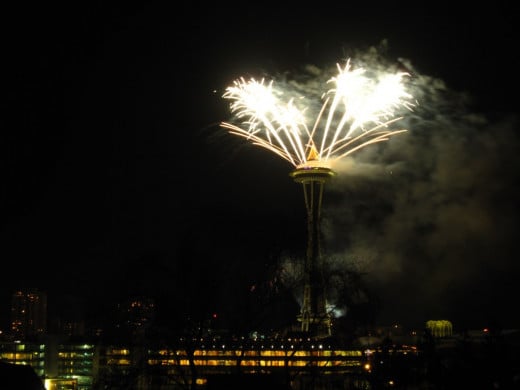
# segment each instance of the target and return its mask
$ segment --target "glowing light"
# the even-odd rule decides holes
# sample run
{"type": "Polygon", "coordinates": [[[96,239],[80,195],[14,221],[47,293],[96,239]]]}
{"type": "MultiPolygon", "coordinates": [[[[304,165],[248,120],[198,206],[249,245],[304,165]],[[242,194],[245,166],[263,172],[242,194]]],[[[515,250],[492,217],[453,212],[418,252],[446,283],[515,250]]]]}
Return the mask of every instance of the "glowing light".
{"type": "Polygon", "coordinates": [[[229,108],[241,125],[225,122],[220,124],[231,133],[246,138],[254,144],[267,149],[289,162],[295,167],[305,167],[317,162],[322,166],[332,166],[334,162],[368,145],[388,140],[392,136],[407,131],[406,129],[391,129],[390,126],[402,118],[397,116],[398,111],[403,108],[410,110],[414,107],[411,94],[406,91],[403,82],[408,73],[403,72],[382,74],[369,78],[365,68],[354,69],[348,60],[344,67],[337,65],[338,75],[327,80],[333,86],[322,95],[323,104],[319,113],[309,128],[306,116],[307,106],[298,107],[304,99],[288,98],[284,100],[284,91],[275,87],[273,81],[240,78],[227,88],[222,97],[231,101],[229,108]]]}

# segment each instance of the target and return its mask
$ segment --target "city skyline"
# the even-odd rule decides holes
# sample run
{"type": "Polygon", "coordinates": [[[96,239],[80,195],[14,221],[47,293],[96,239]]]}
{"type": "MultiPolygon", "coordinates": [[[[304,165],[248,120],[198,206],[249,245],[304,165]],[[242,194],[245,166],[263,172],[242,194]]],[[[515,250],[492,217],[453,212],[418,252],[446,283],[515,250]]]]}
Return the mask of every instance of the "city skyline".
{"type": "Polygon", "coordinates": [[[2,156],[3,191],[0,254],[8,277],[0,291],[0,302],[9,302],[13,290],[31,286],[48,291],[50,305],[66,306],[76,293],[80,304],[94,307],[106,294],[117,299],[130,293],[168,297],[181,314],[194,302],[209,313],[230,305],[243,309],[254,292],[278,282],[292,260],[305,252],[305,212],[300,189],[289,177],[290,166],[215,129],[231,115],[222,94],[229,82],[244,74],[289,80],[333,67],[338,60],[376,49],[410,71],[422,103],[407,123],[408,134],[345,163],[345,172],[330,184],[323,200],[325,249],[334,272],[346,264],[360,268],[374,294],[382,298],[381,322],[449,319],[457,327],[466,322],[477,324],[494,319],[512,327],[519,325],[520,316],[508,307],[520,273],[515,246],[518,185],[518,126],[513,94],[516,90],[512,11],[495,4],[487,8],[447,12],[439,5],[428,13],[384,6],[379,14],[362,7],[315,10],[288,10],[267,17],[251,9],[245,13],[223,8],[203,17],[193,10],[148,5],[141,8],[108,6],[70,7],[68,18],[58,18],[51,9],[22,10],[18,5],[9,5],[10,22],[3,26],[8,71],[4,73],[2,156]]]}
{"type": "Polygon", "coordinates": [[[346,341],[341,337],[354,337],[346,333],[339,338],[317,340],[297,334],[282,335],[276,331],[266,334],[254,332],[241,336],[223,333],[213,327],[200,324],[177,334],[171,334],[169,329],[157,330],[152,322],[155,315],[155,304],[150,300],[135,300],[119,307],[115,317],[107,316],[107,320],[115,325],[117,332],[110,334],[101,329],[84,333],[81,329],[67,326],[59,330],[46,331],[32,325],[40,321],[40,313],[34,308],[44,306],[44,295],[36,291],[20,292],[13,296],[14,329],[24,329],[30,332],[0,335],[0,355],[2,375],[9,387],[30,386],[24,383],[28,378],[35,379],[34,389],[67,386],[85,390],[128,384],[135,389],[162,388],[166,386],[184,388],[190,381],[204,388],[213,388],[212,381],[231,383],[259,383],[262,379],[294,389],[305,383],[347,388],[353,382],[363,386],[375,386],[383,381],[399,388],[426,384],[487,384],[514,385],[518,380],[518,329],[465,329],[455,334],[450,321],[427,321],[424,331],[406,329],[400,326],[374,327],[369,334],[346,341]],[[23,307],[35,305],[25,314],[23,307]]]}

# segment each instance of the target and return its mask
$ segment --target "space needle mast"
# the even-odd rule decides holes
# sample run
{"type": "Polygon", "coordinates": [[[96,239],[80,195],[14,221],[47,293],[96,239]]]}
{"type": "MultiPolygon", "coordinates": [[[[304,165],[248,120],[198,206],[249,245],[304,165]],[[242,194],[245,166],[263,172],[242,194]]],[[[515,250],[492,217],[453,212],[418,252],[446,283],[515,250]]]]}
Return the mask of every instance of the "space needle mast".
{"type": "Polygon", "coordinates": [[[321,256],[321,234],[320,230],[321,208],[325,183],[336,173],[328,167],[326,163],[315,160],[313,149],[306,163],[299,166],[289,174],[296,182],[302,184],[307,215],[307,245],[304,269],[303,300],[298,320],[301,324],[301,331],[319,338],[331,336],[331,315],[327,311],[327,302],[325,284],[323,272],[323,260],[321,256]]]}

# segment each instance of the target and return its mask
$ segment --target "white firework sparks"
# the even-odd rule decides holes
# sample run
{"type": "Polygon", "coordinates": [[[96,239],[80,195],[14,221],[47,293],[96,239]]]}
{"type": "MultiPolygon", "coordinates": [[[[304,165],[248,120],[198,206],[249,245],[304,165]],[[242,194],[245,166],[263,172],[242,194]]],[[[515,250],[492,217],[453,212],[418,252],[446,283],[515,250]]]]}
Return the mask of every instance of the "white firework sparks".
{"type": "Polygon", "coordinates": [[[407,131],[406,129],[392,129],[391,125],[403,118],[396,115],[403,108],[410,110],[414,107],[412,95],[405,90],[404,79],[410,74],[403,72],[382,74],[374,78],[367,77],[365,68],[353,69],[348,59],[344,67],[337,65],[338,75],[327,81],[334,86],[323,94],[321,110],[313,122],[312,128],[307,125],[306,107],[299,108],[294,98],[284,99],[284,92],[274,87],[273,81],[240,78],[225,90],[223,98],[231,100],[230,107],[231,111],[241,123],[237,124],[222,122],[221,126],[228,129],[230,133],[246,138],[256,145],[266,148],[289,162],[296,168],[305,167],[311,160],[323,165],[333,166],[334,162],[368,145],[385,141],[394,135],[407,131]]]}

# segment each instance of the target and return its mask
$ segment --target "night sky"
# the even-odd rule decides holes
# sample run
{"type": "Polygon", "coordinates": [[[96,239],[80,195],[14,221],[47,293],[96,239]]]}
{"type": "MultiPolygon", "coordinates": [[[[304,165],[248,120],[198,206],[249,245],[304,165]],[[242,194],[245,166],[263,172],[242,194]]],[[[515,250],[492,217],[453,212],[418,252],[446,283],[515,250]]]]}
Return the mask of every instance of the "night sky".
{"type": "Polygon", "coordinates": [[[349,58],[375,51],[411,71],[411,87],[419,104],[404,120],[408,132],[347,159],[326,191],[323,209],[324,250],[330,270],[359,270],[368,289],[382,304],[377,322],[420,326],[428,319],[451,319],[455,328],[476,328],[493,321],[504,327],[520,327],[520,313],[515,309],[520,271],[517,235],[519,182],[517,101],[518,75],[513,10],[497,1],[478,9],[412,8],[340,5],[334,7],[281,9],[262,3],[256,7],[174,6],[151,2],[141,6],[89,2],[71,5],[2,6],[1,19],[2,32],[1,129],[0,256],[2,260],[2,284],[0,288],[0,317],[5,324],[13,289],[33,286],[49,292],[50,311],[58,311],[75,302],[87,310],[102,310],[104,296],[116,301],[132,295],[157,295],[179,314],[196,307],[209,313],[245,309],[253,303],[288,299],[290,265],[303,255],[307,241],[302,189],[288,175],[292,167],[275,155],[228,134],[218,124],[231,119],[228,103],[221,98],[225,88],[239,77],[296,78],[311,66],[324,71],[349,58]]]}

